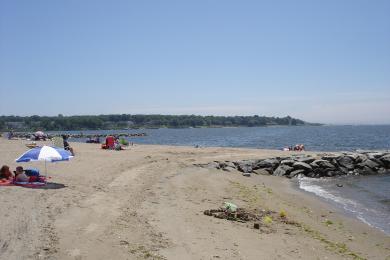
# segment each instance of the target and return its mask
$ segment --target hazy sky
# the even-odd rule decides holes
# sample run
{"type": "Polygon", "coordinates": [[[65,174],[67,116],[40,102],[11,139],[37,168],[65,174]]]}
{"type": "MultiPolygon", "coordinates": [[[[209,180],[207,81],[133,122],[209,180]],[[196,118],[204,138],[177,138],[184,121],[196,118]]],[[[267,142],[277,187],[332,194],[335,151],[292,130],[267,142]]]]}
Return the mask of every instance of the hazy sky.
{"type": "Polygon", "coordinates": [[[293,116],[307,121],[329,123],[390,123],[390,0],[292,0],[247,1],[227,0],[191,1],[181,0],[173,1],[87,0],[39,1],[0,0],[0,115],[57,115],[126,113],[133,114],[188,114],[293,116]]]}

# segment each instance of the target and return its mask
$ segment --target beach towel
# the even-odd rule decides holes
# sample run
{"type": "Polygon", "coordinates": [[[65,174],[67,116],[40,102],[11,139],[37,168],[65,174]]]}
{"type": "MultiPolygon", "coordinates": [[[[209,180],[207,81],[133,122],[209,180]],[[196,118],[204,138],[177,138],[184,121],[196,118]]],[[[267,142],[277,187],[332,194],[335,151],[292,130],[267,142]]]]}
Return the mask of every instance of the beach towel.
{"type": "Polygon", "coordinates": [[[45,186],[47,184],[46,181],[44,182],[14,182],[13,184],[16,186],[31,187],[29,188],[40,187],[45,186]]]}
{"type": "Polygon", "coordinates": [[[8,180],[0,180],[0,186],[20,186],[32,188],[37,187],[42,187],[46,185],[47,184],[46,179],[44,176],[40,176],[39,178],[35,178],[35,180],[39,180],[40,181],[22,182],[16,182],[12,179],[8,180]]]}
{"type": "Polygon", "coordinates": [[[0,182],[0,186],[11,186],[15,185],[13,184],[13,180],[11,179],[12,180],[5,179],[1,179],[0,182]]]}

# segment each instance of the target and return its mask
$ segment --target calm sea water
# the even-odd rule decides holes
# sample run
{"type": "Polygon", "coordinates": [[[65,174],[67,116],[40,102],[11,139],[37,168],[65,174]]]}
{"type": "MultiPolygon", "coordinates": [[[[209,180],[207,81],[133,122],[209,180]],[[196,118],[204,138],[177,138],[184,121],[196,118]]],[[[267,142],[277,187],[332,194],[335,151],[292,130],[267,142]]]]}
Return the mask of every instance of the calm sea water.
{"type": "MultiPolygon", "coordinates": [[[[284,147],[301,143],[305,145],[307,150],[316,151],[340,151],[371,150],[390,150],[390,125],[385,126],[353,126],[287,127],[219,128],[162,129],[147,129],[112,131],[82,131],[86,134],[130,133],[145,132],[148,136],[128,138],[131,142],[143,144],[178,145],[195,146],[193,145],[208,146],[231,147],[261,148],[280,149],[284,147]]],[[[370,225],[378,228],[390,235],[390,174],[380,176],[367,176],[321,179],[301,179],[299,184],[300,188],[323,198],[370,225]],[[339,187],[335,184],[342,184],[344,187],[339,187]]],[[[85,142],[85,139],[73,139],[69,141],[76,141],[85,142]]],[[[79,131],[72,131],[68,133],[79,133],[79,131]]]]}
{"type": "MultiPolygon", "coordinates": [[[[351,126],[289,127],[263,127],[217,128],[199,128],[177,129],[148,129],[104,131],[82,131],[86,134],[103,133],[136,133],[143,132],[147,133],[147,137],[137,137],[129,138],[133,143],[172,145],[187,145],[191,146],[195,145],[206,146],[233,147],[263,148],[278,149],[287,146],[303,143],[307,150],[318,151],[350,151],[358,149],[370,149],[374,150],[390,148],[390,125],[385,126],[351,126]]],[[[79,131],[70,131],[70,133],[79,133],[79,131]]],[[[84,139],[72,141],[86,141],[84,139]]]]}

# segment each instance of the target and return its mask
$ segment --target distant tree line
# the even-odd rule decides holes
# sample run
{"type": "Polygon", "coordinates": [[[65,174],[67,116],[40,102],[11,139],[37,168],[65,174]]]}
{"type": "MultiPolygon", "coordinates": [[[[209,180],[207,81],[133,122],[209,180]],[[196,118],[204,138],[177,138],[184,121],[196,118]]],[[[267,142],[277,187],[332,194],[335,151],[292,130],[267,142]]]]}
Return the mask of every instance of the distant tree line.
{"type": "Polygon", "coordinates": [[[65,116],[61,115],[55,116],[28,116],[24,117],[18,116],[0,116],[0,130],[4,131],[9,130],[43,130],[47,131],[54,130],[87,130],[110,129],[139,128],[160,128],[164,127],[173,128],[202,127],[232,127],[243,126],[250,127],[261,126],[282,125],[286,126],[307,125],[309,124],[299,119],[296,119],[289,116],[283,117],[268,117],[255,115],[253,116],[208,116],[186,115],[138,115],[122,114],[104,115],[82,116],[65,116]]]}

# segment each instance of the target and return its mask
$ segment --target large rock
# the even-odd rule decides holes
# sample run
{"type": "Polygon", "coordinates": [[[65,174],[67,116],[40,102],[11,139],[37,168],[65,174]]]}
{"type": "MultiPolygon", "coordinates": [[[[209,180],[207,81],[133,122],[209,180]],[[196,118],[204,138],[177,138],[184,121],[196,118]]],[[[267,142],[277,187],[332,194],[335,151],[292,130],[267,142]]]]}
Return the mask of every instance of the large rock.
{"type": "Polygon", "coordinates": [[[366,159],[366,160],[358,164],[358,166],[362,168],[367,167],[372,168],[370,169],[375,169],[379,167],[380,165],[374,161],[369,159],[366,159]]]}
{"type": "Polygon", "coordinates": [[[390,168],[390,154],[387,154],[385,155],[381,157],[380,156],[380,161],[384,163],[384,165],[388,168],[390,168]]]}
{"type": "Polygon", "coordinates": [[[369,159],[376,159],[380,158],[384,156],[384,153],[382,152],[370,152],[366,154],[369,159]]]}
{"type": "Polygon", "coordinates": [[[241,161],[237,163],[237,169],[242,172],[245,173],[251,173],[253,171],[252,162],[248,161],[241,161]]]}
{"type": "Polygon", "coordinates": [[[335,176],[340,175],[339,172],[335,171],[327,171],[326,173],[326,177],[331,177],[335,176]]]}
{"type": "Polygon", "coordinates": [[[328,161],[326,160],[318,159],[320,160],[316,160],[309,164],[314,168],[335,168],[335,166],[328,161]]]}
{"type": "Polygon", "coordinates": [[[256,169],[261,168],[271,168],[275,169],[279,164],[279,161],[278,160],[273,158],[274,159],[266,159],[258,162],[255,166],[256,169]]]}
{"type": "Polygon", "coordinates": [[[301,170],[295,170],[291,172],[287,175],[285,175],[289,178],[297,177],[298,176],[302,174],[304,174],[305,170],[299,169],[301,170]]]}
{"type": "Polygon", "coordinates": [[[356,157],[355,162],[358,163],[362,162],[368,158],[365,154],[362,154],[358,153],[356,157]]]}
{"type": "Polygon", "coordinates": [[[279,165],[281,166],[277,167],[273,173],[273,175],[278,176],[283,176],[290,173],[290,172],[294,170],[294,168],[287,165],[279,165]]]}
{"type": "Polygon", "coordinates": [[[316,168],[311,172],[313,172],[315,176],[322,177],[327,176],[326,174],[328,170],[329,172],[330,168],[326,169],[327,168],[316,168]]]}
{"type": "Polygon", "coordinates": [[[352,173],[352,171],[347,169],[348,168],[340,167],[338,169],[341,174],[344,175],[350,175],[348,174],[352,173]]]}
{"type": "Polygon", "coordinates": [[[351,153],[347,152],[349,153],[343,153],[344,155],[349,157],[353,159],[353,161],[355,161],[359,159],[359,154],[357,153],[351,153]]]}
{"type": "Polygon", "coordinates": [[[234,163],[229,161],[225,161],[225,163],[224,161],[225,167],[229,167],[236,168],[236,167],[234,163]]]}
{"type": "Polygon", "coordinates": [[[324,160],[331,161],[336,159],[340,156],[339,155],[329,154],[325,154],[327,155],[323,155],[321,158],[324,160]]]}
{"type": "Polygon", "coordinates": [[[211,162],[207,164],[206,167],[206,168],[210,168],[211,170],[211,168],[220,169],[220,165],[219,162],[211,162]]]}
{"type": "Polygon", "coordinates": [[[309,164],[314,161],[315,161],[315,158],[311,157],[300,157],[302,158],[298,158],[299,163],[300,162],[303,162],[309,164]]]}
{"type": "Polygon", "coordinates": [[[273,173],[273,170],[269,168],[263,168],[261,169],[257,169],[253,170],[253,173],[260,175],[269,175],[273,173]]]}
{"type": "Polygon", "coordinates": [[[234,172],[238,170],[234,167],[227,166],[223,168],[223,171],[232,172],[234,172]]]}
{"type": "Polygon", "coordinates": [[[339,157],[338,157],[337,161],[339,165],[348,169],[349,170],[351,170],[355,168],[354,163],[354,162],[353,158],[347,155],[343,155],[339,157]]]}
{"type": "Polygon", "coordinates": [[[293,164],[293,168],[296,170],[301,169],[307,171],[311,171],[312,169],[312,168],[309,164],[302,162],[296,162],[293,164]]]}
{"type": "Polygon", "coordinates": [[[280,164],[285,165],[291,166],[297,161],[290,159],[284,159],[286,160],[282,160],[280,163],[280,164]]]}
{"type": "Polygon", "coordinates": [[[366,166],[365,166],[361,169],[356,169],[355,171],[359,173],[357,174],[364,175],[373,175],[377,174],[377,172],[370,168],[366,166]]]}

